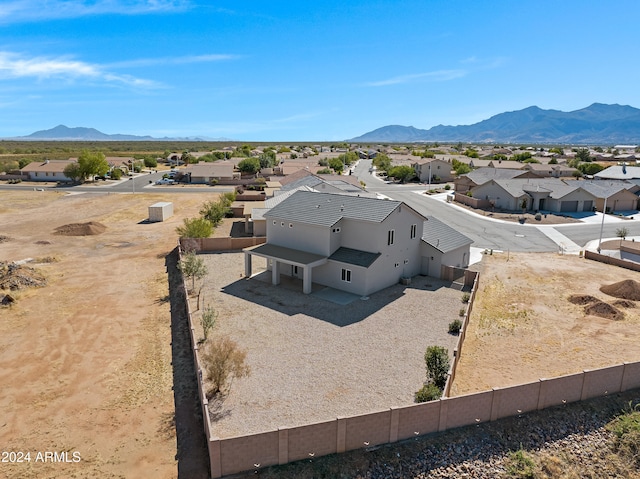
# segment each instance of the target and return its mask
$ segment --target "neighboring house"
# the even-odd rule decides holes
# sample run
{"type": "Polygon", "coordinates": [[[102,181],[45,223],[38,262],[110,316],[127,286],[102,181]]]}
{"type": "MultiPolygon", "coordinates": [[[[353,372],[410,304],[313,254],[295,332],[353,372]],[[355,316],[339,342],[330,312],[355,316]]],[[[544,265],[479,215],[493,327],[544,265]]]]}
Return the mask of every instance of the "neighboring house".
{"type": "Polygon", "coordinates": [[[637,194],[640,189],[640,186],[630,182],[624,181],[615,181],[597,180],[595,181],[584,181],[580,182],[582,188],[592,193],[597,197],[596,204],[596,209],[602,212],[605,208],[605,200],[607,212],[631,211],[638,210],[640,201],[637,194]]]}
{"type": "Polygon", "coordinates": [[[455,192],[464,194],[471,189],[492,180],[502,179],[525,178],[538,178],[538,176],[528,171],[508,169],[499,169],[487,167],[488,168],[479,168],[461,176],[457,177],[454,181],[454,188],[455,192]]]}
{"type": "Polygon", "coordinates": [[[207,184],[212,181],[229,180],[240,177],[240,173],[234,173],[234,163],[224,160],[213,162],[200,162],[196,164],[192,164],[180,171],[187,177],[188,182],[196,184],[207,184]]]}
{"type": "Polygon", "coordinates": [[[597,195],[581,187],[584,182],[574,180],[567,182],[559,179],[549,178],[531,179],[503,179],[491,180],[472,189],[471,193],[474,198],[489,200],[494,207],[510,211],[525,210],[529,211],[570,212],[590,212],[594,210],[597,195]]]}
{"type": "Polygon", "coordinates": [[[572,177],[577,170],[576,168],[573,168],[566,165],[555,164],[548,164],[526,163],[523,169],[530,171],[541,177],[552,177],[556,178],[567,177],[572,177]]]}
{"type": "Polygon", "coordinates": [[[20,170],[22,176],[27,176],[32,181],[72,181],[72,179],[64,175],[64,170],[66,166],[76,163],[76,161],[70,160],[46,160],[43,162],[31,162],[20,170]]]}
{"type": "Polygon", "coordinates": [[[627,180],[640,179],[640,167],[636,167],[623,165],[615,165],[607,168],[595,174],[594,177],[600,179],[610,179],[627,180]]]}
{"type": "MultiPolygon", "coordinates": [[[[362,296],[366,296],[418,274],[439,273],[433,262],[445,264],[452,260],[446,255],[455,250],[454,259],[461,258],[454,266],[468,266],[470,240],[456,241],[459,245],[451,250],[436,240],[437,247],[433,247],[433,239],[427,234],[428,241],[422,239],[429,227],[430,221],[402,202],[361,197],[304,191],[297,191],[264,214],[266,221],[266,243],[245,250],[245,275],[250,278],[252,271],[252,260],[254,256],[265,258],[274,284],[279,284],[281,275],[302,279],[304,293],[311,293],[313,282],[362,296]]],[[[442,242],[451,241],[449,235],[441,234],[442,242]]]]}
{"type": "Polygon", "coordinates": [[[452,166],[450,162],[443,160],[432,158],[422,158],[413,162],[412,166],[420,182],[425,182],[429,183],[434,182],[446,182],[451,181],[455,178],[452,172],[452,166]]]}

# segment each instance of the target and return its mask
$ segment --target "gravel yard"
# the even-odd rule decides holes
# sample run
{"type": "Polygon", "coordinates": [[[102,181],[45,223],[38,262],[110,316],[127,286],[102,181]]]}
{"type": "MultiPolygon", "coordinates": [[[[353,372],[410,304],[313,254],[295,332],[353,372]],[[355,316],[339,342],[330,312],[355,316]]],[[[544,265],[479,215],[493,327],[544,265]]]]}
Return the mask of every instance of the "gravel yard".
{"type": "MultiPolygon", "coordinates": [[[[230,394],[213,414],[215,435],[223,438],[332,419],[339,416],[355,415],[413,403],[413,395],[425,379],[424,352],[429,345],[442,345],[452,352],[458,337],[448,334],[448,324],[460,315],[462,292],[435,278],[415,276],[410,286],[396,285],[374,294],[367,300],[360,299],[343,306],[301,292],[301,283],[284,281],[280,286],[274,286],[258,278],[244,279],[244,255],[240,253],[202,254],[209,271],[203,290],[204,304],[212,306],[220,313],[211,336],[228,335],[246,349],[251,372],[250,377],[235,380],[230,394]]],[[[254,260],[254,274],[264,267],[264,262],[254,260]]],[[[194,311],[194,321],[199,324],[199,313],[194,311]]],[[[192,310],[196,309],[192,298],[192,310]]]]}

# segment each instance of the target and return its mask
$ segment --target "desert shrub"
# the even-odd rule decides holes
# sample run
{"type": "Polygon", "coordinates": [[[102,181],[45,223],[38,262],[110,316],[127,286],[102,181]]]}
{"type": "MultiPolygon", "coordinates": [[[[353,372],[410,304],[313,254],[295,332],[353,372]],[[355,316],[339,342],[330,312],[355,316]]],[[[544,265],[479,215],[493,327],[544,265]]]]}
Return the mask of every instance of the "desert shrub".
{"type": "Polygon", "coordinates": [[[624,413],[616,418],[607,425],[607,429],[613,433],[614,437],[612,447],[614,451],[627,460],[631,461],[635,467],[640,467],[640,404],[633,405],[630,403],[625,409],[624,413]]]}
{"type": "Polygon", "coordinates": [[[468,293],[463,293],[462,298],[463,299],[461,299],[463,303],[468,303],[470,299],[470,294],[468,293]]]}
{"type": "Polygon", "coordinates": [[[110,176],[111,178],[115,180],[120,180],[122,176],[122,170],[118,169],[119,168],[115,168],[111,171],[110,176]]]}
{"type": "Polygon", "coordinates": [[[248,376],[250,373],[250,367],[245,363],[246,357],[246,352],[240,349],[237,343],[228,337],[224,336],[215,339],[207,343],[201,355],[203,367],[206,372],[206,378],[210,382],[210,386],[207,392],[207,398],[210,399],[219,394],[224,394],[228,392],[234,379],[248,376]]]}
{"type": "Polygon", "coordinates": [[[444,186],[444,189],[448,191],[449,190],[451,189],[451,185],[447,184],[444,186]]]}
{"type": "Polygon", "coordinates": [[[459,312],[459,316],[462,317],[465,315],[466,309],[464,308],[460,308],[459,312]]]}
{"type": "Polygon", "coordinates": [[[426,365],[427,377],[433,384],[441,390],[443,389],[446,383],[449,366],[448,350],[440,346],[429,346],[426,351],[424,357],[426,365]]]}
{"type": "Polygon", "coordinates": [[[505,466],[507,474],[507,477],[522,479],[535,479],[535,463],[529,454],[521,448],[519,450],[508,454],[505,460],[505,466]]]}
{"type": "Polygon", "coordinates": [[[182,238],[208,238],[213,232],[213,226],[211,222],[203,218],[183,218],[183,225],[176,228],[177,235],[182,238]]]}
{"type": "Polygon", "coordinates": [[[207,340],[209,331],[212,329],[218,316],[217,310],[216,312],[213,307],[207,306],[203,311],[201,317],[201,325],[203,329],[204,335],[204,339],[207,340]]]}
{"type": "Polygon", "coordinates": [[[144,161],[144,166],[148,168],[153,168],[157,167],[158,164],[156,159],[154,158],[145,158],[144,161]]]}
{"type": "Polygon", "coordinates": [[[450,323],[449,322],[448,331],[451,334],[459,334],[461,329],[462,324],[462,320],[456,319],[450,323]]]}
{"type": "Polygon", "coordinates": [[[423,384],[423,387],[415,393],[414,397],[415,403],[421,403],[430,401],[438,399],[442,396],[442,391],[438,387],[431,383],[423,384]]]}

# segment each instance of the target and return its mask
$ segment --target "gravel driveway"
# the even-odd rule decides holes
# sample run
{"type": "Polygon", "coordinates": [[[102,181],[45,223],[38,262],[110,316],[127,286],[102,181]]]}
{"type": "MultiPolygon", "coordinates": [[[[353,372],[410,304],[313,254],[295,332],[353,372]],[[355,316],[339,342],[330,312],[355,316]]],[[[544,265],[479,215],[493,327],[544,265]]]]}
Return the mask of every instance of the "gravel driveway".
{"type": "MultiPolygon", "coordinates": [[[[424,352],[429,345],[442,345],[452,352],[458,337],[448,334],[448,324],[460,315],[462,292],[451,288],[449,283],[428,277],[414,277],[411,286],[396,285],[374,294],[367,300],[359,299],[347,305],[339,305],[302,292],[301,282],[286,281],[276,287],[258,278],[244,279],[244,255],[240,253],[202,254],[209,271],[203,290],[204,304],[212,306],[220,313],[211,335],[229,335],[248,351],[247,359],[252,371],[250,377],[236,380],[228,397],[212,414],[215,435],[223,438],[334,419],[339,416],[356,415],[413,403],[413,395],[425,379],[424,352]]],[[[254,260],[254,274],[264,268],[264,262],[254,260]]],[[[194,322],[199,323],[198,312],[194,312],[194,322]]]]}

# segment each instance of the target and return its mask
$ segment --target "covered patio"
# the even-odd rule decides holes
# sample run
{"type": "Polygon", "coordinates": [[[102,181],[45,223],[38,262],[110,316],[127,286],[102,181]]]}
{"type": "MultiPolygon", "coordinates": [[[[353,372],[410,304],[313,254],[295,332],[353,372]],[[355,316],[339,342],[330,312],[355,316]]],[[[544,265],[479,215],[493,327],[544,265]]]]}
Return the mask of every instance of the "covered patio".
{"type": "Polygon", "coordinates": [[[302,273],[303,289],[303,294],[309,294],[312,290],[312,268],[327,263],[328,257],[294,249],[266,243],[254,247],[243,249],[245,261],[245,276],[249,278],[252,276],[252,256],[259,256],[268,259],[268,266],[271,270],[273,286],[280,283],[281,266],[284,264],[293,266],[301,269],[302,273]]]}

